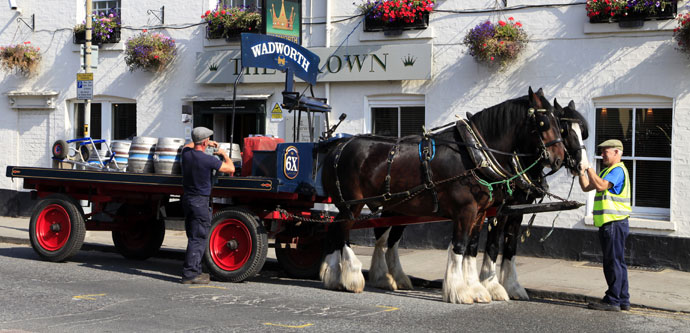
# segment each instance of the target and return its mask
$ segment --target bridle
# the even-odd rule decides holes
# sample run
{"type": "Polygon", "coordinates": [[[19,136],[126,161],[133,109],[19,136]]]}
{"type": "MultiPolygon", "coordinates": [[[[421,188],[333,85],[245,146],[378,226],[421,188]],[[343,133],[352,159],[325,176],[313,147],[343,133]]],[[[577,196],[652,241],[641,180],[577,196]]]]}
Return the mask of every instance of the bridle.
{"type": "MultiPolygon", "coordinates": [[[[574,170],[577,166],[576,164],[577,162],[573,156],[576,152],[587,149],[584,144],[578,145],[580,146],[572,148],[573,154],[571,154],[571,150],[566,147],[565,151],[566,157],[564,162],[567,168],[574,170]]],[[[584,125],[580,119],[572,118],[559,118],[561,123],[570,123],[568,124],[577,123],[581,127],[584,125]]],[[[561,126],[562,137],[568,138],[570,134],[570,126],[561,126]],[[563,128],[564,127],[567,129],[563,130],[563,128]]]]}
{"type": "Polygon", "coordinates": [[[544,142],[543,136],[541,134],[549,130],[550,128],[549,115],[553,116],[553,112],[550,112],[546,109],[541,108],[537,109],[533,108],[528,108],[528,114],[529,118],[533,119],[535,127],[539,133],[538,137],[540,141],[540,157],[542,158],[549,159],[549,153],[547,149],[548,148],[559,143],[563,143],[562,135],[563,131],[558,121],[556,121],[557,130],[554,132],[557,134],[557,138],[547,142],[544,142]]]}

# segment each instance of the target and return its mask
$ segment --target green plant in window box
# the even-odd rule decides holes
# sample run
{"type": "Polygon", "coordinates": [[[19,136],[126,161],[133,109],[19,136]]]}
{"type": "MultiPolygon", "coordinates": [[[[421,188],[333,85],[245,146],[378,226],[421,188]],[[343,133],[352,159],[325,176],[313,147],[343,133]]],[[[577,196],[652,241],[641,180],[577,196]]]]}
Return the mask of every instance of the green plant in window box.
{"type": "Polygon", "coordinates": [[[174,58],[176,54],[176,44],[174,39],[159,33],[149,33],[146,29],[140,34],[128,39],[126,43],[125,56],[125,61],[128,66],[130,71],[140,69],[145,71],[158,72],[162,71],[174,58]]]}
{"type": "Polygon", "coordinates": [[[256,33],[260,32],[261,22],[261,14],[253,8],[247,7],[229,7],[224,6],[211,11],[210,9],[200,17],[207,22],[206,35],[207,39],[217,39],[224,38],[228,40],[238,39],[241,32],[249,32],[256,33]]]}
{"type": "Polygon", "coordinates": [[[674,5],[678,2],[674,0],[586,0],[586,11],[591,23],[597,23],[619,21],[623,20],[652,18],[654,17],[662,19],[672,18],[674,5]]]}
{"type": "Polygon", "coordinates": [[[41,60],[40,48],[38,47],[31,46],[29,41],[22,44],[13,45],[0,47],[0,66],[4,69],[11,72],[13,71],[27,76],[36,73],[41,60]]]}
{"type": "MultiPolygon", "coordinates": [[[[99,45],[106,43],[119,43],[121,36],[121,23],[119,14],[113,8],[107,12],[100,12],[94,11],[92,18],[92,44],[99,45]]],[[[76,25],[73,29],[75,44],[85,44],[85,23],[76,25]]]]}
{"type": "Polygon", "coordinates": [[[358,11],[365,16],[364,31],[368,32],[386,30],[395,30],[424,29],[428,27],[429,15],[433,10],[435,5],[435,0],[368,0],[357,5],[358,11]]]}

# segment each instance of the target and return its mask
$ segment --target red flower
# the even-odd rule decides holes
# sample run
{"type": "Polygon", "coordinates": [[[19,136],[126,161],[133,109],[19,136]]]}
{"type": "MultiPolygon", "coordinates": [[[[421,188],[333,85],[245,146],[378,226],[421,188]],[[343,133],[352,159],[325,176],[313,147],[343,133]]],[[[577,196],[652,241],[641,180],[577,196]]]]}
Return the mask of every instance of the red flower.
{"type": "Polygon", "coordinates": [[[515,19],[512,17],[507,18],[511,21],[512,21],[515,19]]]}
{"type": "Polygon", "coordinates": [[[160,57],[158,55],[154,55],[154,58],[157,59],[160,57]]]}
{"type": "Polygon", "coordinates": [[[220,14],[223,15],[227,14],[226,13],[226,11],[225,10],[221,10],[220,14]]]}
{"type": "Polygon", "coordinates": [[[207,16],[212,12],[209,10],[207,10],[204,15],[207,16]]]}
{"type": "Polygon", "coordinates": [[[522,27],[522,24],[520,22],[516,22],[515,25],[519,27],[522,27]]]}
{"type": "Polygon", "coordinates": [[[505,26],[506,24],[506,22],[499,20],[498,23],[500,26],[505,26]]]}
{"type": "Polygon", "coordinates": [[[492,57],[491,55],[490,60],[492,60],[493,62],[494,58],[493,55],[492,57]]]}
{"type": "Polygon", "coordinates": [[[145,33],[147,32],[147,29],[143,29],[142,32],[145,33]]]}
{"type": "Polygon", "coordinates": [[[26,44],[24,45],[32,43],[29,41],[27,41],[23,43],[26,44]]]}

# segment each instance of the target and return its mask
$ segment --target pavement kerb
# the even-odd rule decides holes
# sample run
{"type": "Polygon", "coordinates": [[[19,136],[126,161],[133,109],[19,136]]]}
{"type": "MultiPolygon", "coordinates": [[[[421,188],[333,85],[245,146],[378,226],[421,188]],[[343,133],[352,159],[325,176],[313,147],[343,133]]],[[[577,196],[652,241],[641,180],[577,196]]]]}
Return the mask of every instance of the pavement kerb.
{"type": "MultiPolygon", "coordinates": [[[[529,297],[534,299],[553,300],[571,302],[584,303],[595,302],[600,299],[580,294],[526,288],[529,297]]],[[[415,287],[442,289],[442,280],[429,280],[416,277],[410,276],[411,281],[415,287]]],[[[161,249],[154,257],[163,259],[184,260],[184,251],[173,249],[161,249]]],[[[97,251],[109,253],[118,253],[113,246],[90,243],[84,243],[81,250],[86,251],[97,251]]],[[[648,306],[637,304],[630,304],[633,309],[645,309],[657,311],[686,314],[690,314],[690,311],[680,311],[671,309],[648,306]]],[[[30,240],[23,238],[0,236],[0,243],[4,243],[24,245],[31,245],[30,240]]],[[[280,264],[274,258],[267,258],[264,267],[273,270],[281,270],[280,264]]],[[[363,269],[364,278],[368,278],[368,270],[363,269]]]]}

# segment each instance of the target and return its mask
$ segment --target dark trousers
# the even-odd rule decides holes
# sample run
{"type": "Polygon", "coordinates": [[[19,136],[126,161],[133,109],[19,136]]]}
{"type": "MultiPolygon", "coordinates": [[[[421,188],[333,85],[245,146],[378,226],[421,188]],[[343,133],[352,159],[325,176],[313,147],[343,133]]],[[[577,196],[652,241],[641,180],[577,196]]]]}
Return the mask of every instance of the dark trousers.
{"type": "Polygon", "coordinates": [[[629,231],[628,217],[624,219],[607,223],[600,227],[598,233],[603,254],[603,270],[608,286],[603,301],[613,305],[629,305],[628,278],[627,266],[624,259],[625,249],[625,244],[629,231]]]}
{"type": "Polygon", "coordinates": [[[211,224],[211,210],[209,204],[209,196],[193,196],[183,195],[182,201],[185,217],[185,228],[188,241],[185,258],[183,266],[183,278],[193,278],[202,273],[202,259],[206,245],[206,240],[211,224]]]}

